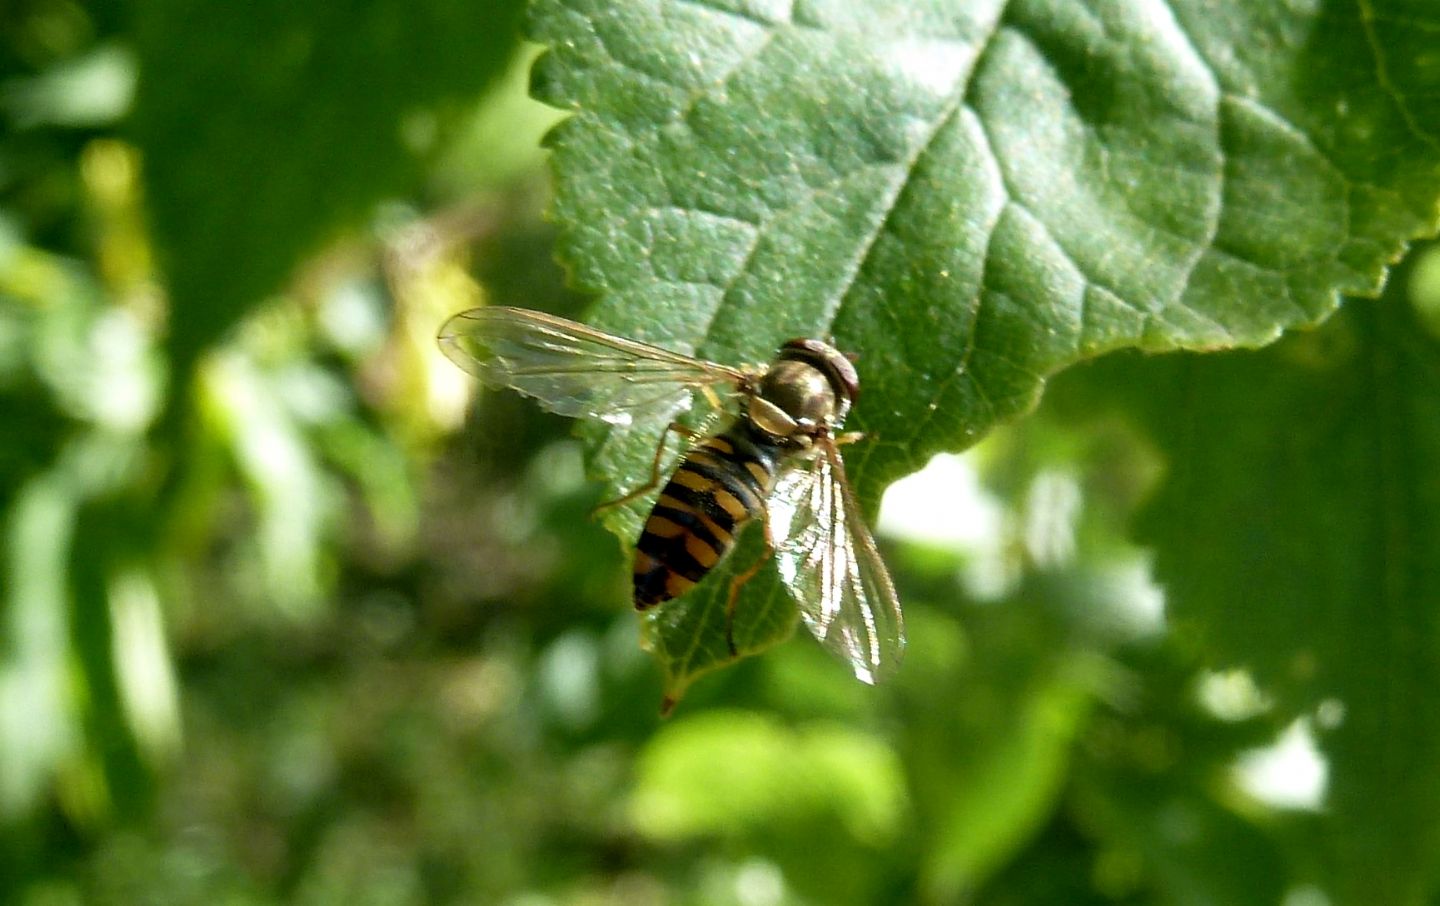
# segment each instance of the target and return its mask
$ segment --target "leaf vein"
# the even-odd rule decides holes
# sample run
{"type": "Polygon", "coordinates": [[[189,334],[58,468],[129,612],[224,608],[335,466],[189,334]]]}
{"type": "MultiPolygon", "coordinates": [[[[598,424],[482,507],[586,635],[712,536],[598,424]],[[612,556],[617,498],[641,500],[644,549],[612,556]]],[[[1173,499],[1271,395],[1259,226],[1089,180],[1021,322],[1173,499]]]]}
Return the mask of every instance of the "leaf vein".
{"type": "Polygon", "coordinates": [[[807,27],[793,20],[793,3],[784,20],[773,20],[735,9],[724,8],[706,0],[672,0],[676,5],[689,6],[704,10],[708,13],[724,18],[731,18],[767,28],[773,28],[786,26],[807,27]]]}
{"type": "Polygon", "coordinates": [[[1424,130],[1420,125],[1404,96],[1389,74],[1385,53],[1375,29],[1376,16],[1371,0],[1357,0],[1362,28],[1375,63],[1377,81],[1381,89],[1390,96],[1407,128],[1413,136],[1433,150],[1440,150],[1440,139],[1424,130]]]}

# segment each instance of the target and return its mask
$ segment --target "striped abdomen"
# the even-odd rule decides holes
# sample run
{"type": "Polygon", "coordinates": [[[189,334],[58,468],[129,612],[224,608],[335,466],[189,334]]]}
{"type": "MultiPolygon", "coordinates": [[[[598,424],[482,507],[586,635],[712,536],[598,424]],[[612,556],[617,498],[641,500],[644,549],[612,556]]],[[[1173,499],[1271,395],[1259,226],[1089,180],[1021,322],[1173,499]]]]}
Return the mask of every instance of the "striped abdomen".
{"type": "Polygon", "coordinates": [[[764,501],[773,486],[780,450],[773,444],[756,438],[742,419],[723,433],[701,441],[688,452],[659,496],[638,541],[634,567],[634,597],[636,608],[644,609],[680,596],[700,581],[733,547],[736,534],[746,522],[764,513],[764,501]]]}

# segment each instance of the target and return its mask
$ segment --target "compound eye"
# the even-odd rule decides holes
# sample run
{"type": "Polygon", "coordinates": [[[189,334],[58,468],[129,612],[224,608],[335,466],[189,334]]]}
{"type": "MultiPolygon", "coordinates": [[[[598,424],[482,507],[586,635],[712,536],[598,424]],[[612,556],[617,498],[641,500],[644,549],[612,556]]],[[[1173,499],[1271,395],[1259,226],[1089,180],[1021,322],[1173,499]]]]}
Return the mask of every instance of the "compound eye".
{"type": "Polygon", "coordinates": [[[859,382],[853,359],[826,342],[814,339],[797,338],[785,342],[780,349],[779,358],[806,362],[822,371],[827,377],[838,396],[844,398],[846,407],[859,396],[859,382]]]}

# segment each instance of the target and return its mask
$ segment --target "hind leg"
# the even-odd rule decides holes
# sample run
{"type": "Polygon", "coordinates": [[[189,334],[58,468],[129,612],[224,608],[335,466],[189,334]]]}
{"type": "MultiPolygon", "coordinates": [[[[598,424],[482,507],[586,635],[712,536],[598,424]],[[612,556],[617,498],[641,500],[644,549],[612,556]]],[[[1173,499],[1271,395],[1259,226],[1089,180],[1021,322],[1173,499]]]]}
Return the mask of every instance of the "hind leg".
{"type": "Polygon", "coordinates": [[[726,639],[728,651],[732,657],[738,657],[738,650],[733,637],[733,620],[738,597],[741,590],[775,554],[777,545],[771,535],[771,528],[768,511],[764,515],[764,526],[766,551],[749,567],[731,580],[726,607],[726,639]]]}
{"type": "Polygon", "coordinates": [[[608,510],[631,502],[647,494],[659,486],[661,479],[661,463],[665,453],[667,437],[673,432],[687,440],[694,441],[701,434],[677,422],[671,422],[661,434],[651,466],[650,479],[643,485],[617,498],[597,504],[590,512],[589,517],[593,518],[608,510]]]}

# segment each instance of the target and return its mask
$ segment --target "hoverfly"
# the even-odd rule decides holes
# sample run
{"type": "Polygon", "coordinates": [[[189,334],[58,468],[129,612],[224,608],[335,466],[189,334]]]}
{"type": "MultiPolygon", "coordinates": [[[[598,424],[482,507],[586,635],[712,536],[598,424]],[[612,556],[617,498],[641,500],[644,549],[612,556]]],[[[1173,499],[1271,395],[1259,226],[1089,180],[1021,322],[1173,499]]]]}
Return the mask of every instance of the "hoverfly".
{"type": "MultiPolygon", "coordinates": [[[[635,607],[643,611],[686,593],[730,552],[739,529],[757,517],[765,523],[767,550],[810,631],[828,649],[849,663],[858,679],[872,684],[895,668],[904,648],[903,619],[894,588],[847,480],[839,446],[860,436],[837,434],[858,392],[858,376],[850,360],[829,344],[812,338],[786,341],[768,366],[727,366],[611,334],[555,316],[517,308],[487,307],[459,313],[444,324],[438,340],[447,357],[488,385],[508,388],[535,399],[544,409],[566,416],[600,419],[619,428],[669,419],[658,445],[649,483],[601,508],[632,501],[659,486],[667,433],[675,431],[691,443],[657,498],[637,542],[633,573],[635,607]],[[728,414],[733,420],[717,433],[696,432],[672,420],[699,400],[706,401],[710,421],[728,414]]],[[[729,628],[739,587],[758,570],[764,560],[734,578],[727,607],[727,640],[736,654],[729,628]]]]}

